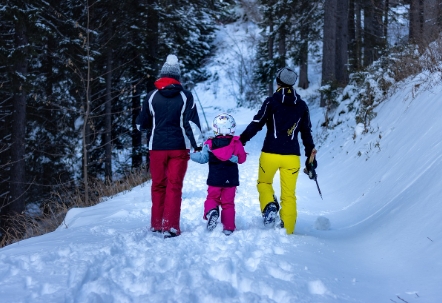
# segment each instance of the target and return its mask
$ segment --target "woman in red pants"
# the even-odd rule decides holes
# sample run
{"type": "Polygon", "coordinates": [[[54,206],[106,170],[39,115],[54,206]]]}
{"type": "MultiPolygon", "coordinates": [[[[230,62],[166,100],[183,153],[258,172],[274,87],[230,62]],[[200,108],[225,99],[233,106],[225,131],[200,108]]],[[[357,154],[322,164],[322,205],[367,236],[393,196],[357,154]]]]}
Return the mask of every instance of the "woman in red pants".
{"type": "Polygon", "coordinates": [[[193,97],[190,91],[184,89],[180,82],[180,71],[178,59],[175,55],[169,55],[160,72],[160,77],[155,83],[156,89],[152,91],[146,96],[140,113],[136,120],[137,127],[141,130],[148,130],[148,145],[150,157],[150,168],[152,179],[151,193],[152,197],[152,207],[151,228],[152,232],[162,232],[165,238],[174,237],[180,235],[180,217],[183,181],[187,168],[190,148],[201,150],[202,138],[199,118],[193,97]]]}

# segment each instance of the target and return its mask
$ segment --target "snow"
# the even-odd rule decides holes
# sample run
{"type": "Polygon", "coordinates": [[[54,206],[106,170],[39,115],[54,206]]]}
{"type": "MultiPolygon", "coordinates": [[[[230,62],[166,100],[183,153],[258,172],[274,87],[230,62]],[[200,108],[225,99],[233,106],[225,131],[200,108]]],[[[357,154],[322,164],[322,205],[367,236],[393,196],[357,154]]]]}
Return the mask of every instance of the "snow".
{"type": "MultiPolygon", "coordinates": [[[[206,231],[206,222],[202,218],[206,189],[207,165],[190,162],[184,183],[181,222],[182,236],[164,239],[149,231],[151,211],[150,181],[92,207],[70,210],[61,226],[54,232],[22,241],[0,249],[0,302],[91,302],[193,302],[313,302],[417,302],[434,303],[442,301],[441,283],[442,279],[442,229],[439,200],[442,195],[442,152],[440,114],[442,110],[442,83],[434,84],[430,87],[418,86],[415,77],[399,85],[397,91],[376,108],[377,115],[365,134],[348,112],[333,131],[325,133],[319,126],[324,117],[323,109],[310,103],[311,117],[317,142],[318,180],[323,196],[321,200],[314,181],[301,173],[297,184],[298,220],[294,235],[286,235],[282,229],[265,229],[262,223],[256,186],[259,154],[264,135],[264,130],[246,144],[248,159],[240,167],[240,184],[236,198],[236,231],[230,236],[225,236],[220,225],[211,233],[206,231]]],[[[238,135],[252,119],[255,110],[235,108],[236,102],[227,93],[219,91],[216,97],[211,90],[211,85],[223,86],[222,76],[218,83],[198,85],[196,89],[209,122],[221,111],[230,111],[236,120],[238,135]]],[[[302,96],[311,95],[313,91],[298,91],[302,96]]],[[[275,180],[275,190],[279,192],[279,176],[275,180]]],[[[206,124],[200,111],[202,125],[206,124]]]]}

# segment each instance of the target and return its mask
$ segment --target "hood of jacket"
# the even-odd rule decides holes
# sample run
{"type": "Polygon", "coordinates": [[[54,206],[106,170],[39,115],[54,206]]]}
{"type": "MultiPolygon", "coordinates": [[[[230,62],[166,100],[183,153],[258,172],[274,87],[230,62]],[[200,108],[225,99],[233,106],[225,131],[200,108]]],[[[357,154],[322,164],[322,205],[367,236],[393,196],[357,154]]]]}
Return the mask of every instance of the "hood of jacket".
{"type": "Polygon", "coordinates": [[[287,106],[296,105],[297,100],[301,97],[298,95],[293,87],[279,87],[275,92],[273,95],[273,99],[283,104],[284,105],[289,105],[287,106]]]}
{"type": "Polygon", "coordinates": [[[231,136],[220,136],[215,138],[216,143],[213,142],[213,139],[210,139],[205,142],[205,144],[208,144],[211,151],[218,159],[222,161],[226,161],[230,159],[234,152],[235,148],[235,141],[239,141],[239,136],[229,137],[231,136]],[[217,143],[221,145],[222,146],[217,146],[217,143]]]}
{"type": "Polygon", "coordinates": [[[173,97],[177,95],[182,91],[183,91],[183,88],[180,82],[172,78],[171,78],[164,77],[159,79],[154,83],[160,94],[167,98],[173,97]]]}

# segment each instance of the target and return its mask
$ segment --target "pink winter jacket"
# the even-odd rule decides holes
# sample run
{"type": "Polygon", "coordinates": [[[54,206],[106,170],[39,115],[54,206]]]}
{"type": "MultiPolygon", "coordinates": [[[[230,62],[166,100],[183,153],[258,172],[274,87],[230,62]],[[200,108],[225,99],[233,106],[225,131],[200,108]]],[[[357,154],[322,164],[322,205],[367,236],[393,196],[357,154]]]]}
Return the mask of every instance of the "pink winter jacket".
{"type": "Polygon", "coordinates": [[[232,155],[234,155],[238,157],[238,164],[243,164],[246,160],[246,153],[242,144],[240,140],[239,141],[239,136],[234,136],[231,141],[229,145],[222,147],[214,149],[212,147],[212,139],[210,139],[205,142],[209,147],[212,152],[216,157],[222,161],[226,161],[230,159],[232,155]]]}

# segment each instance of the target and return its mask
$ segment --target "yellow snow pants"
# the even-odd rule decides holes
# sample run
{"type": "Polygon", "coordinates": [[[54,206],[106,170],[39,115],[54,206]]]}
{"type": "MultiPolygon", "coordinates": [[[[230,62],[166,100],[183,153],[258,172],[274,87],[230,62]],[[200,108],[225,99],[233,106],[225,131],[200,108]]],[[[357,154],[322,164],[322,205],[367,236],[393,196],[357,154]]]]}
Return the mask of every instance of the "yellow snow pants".
{"type": "Polygon", "coordinates": [[[276,173],[279,169],[280,175],[281,194],[280,199],[280,216],[286,230],[287,234],[292,234],[294,231],[297,218],[296,195],[296,184],[300,168],[300,156],[294,155],[286,155],[274,154],[262,152],[259,161],[259,170],[257,183],[257,187],[259,194],[260,207],[262,212],[267,204],[274,201],[273,194],[274,196],[273,180],[276,173]]]}

